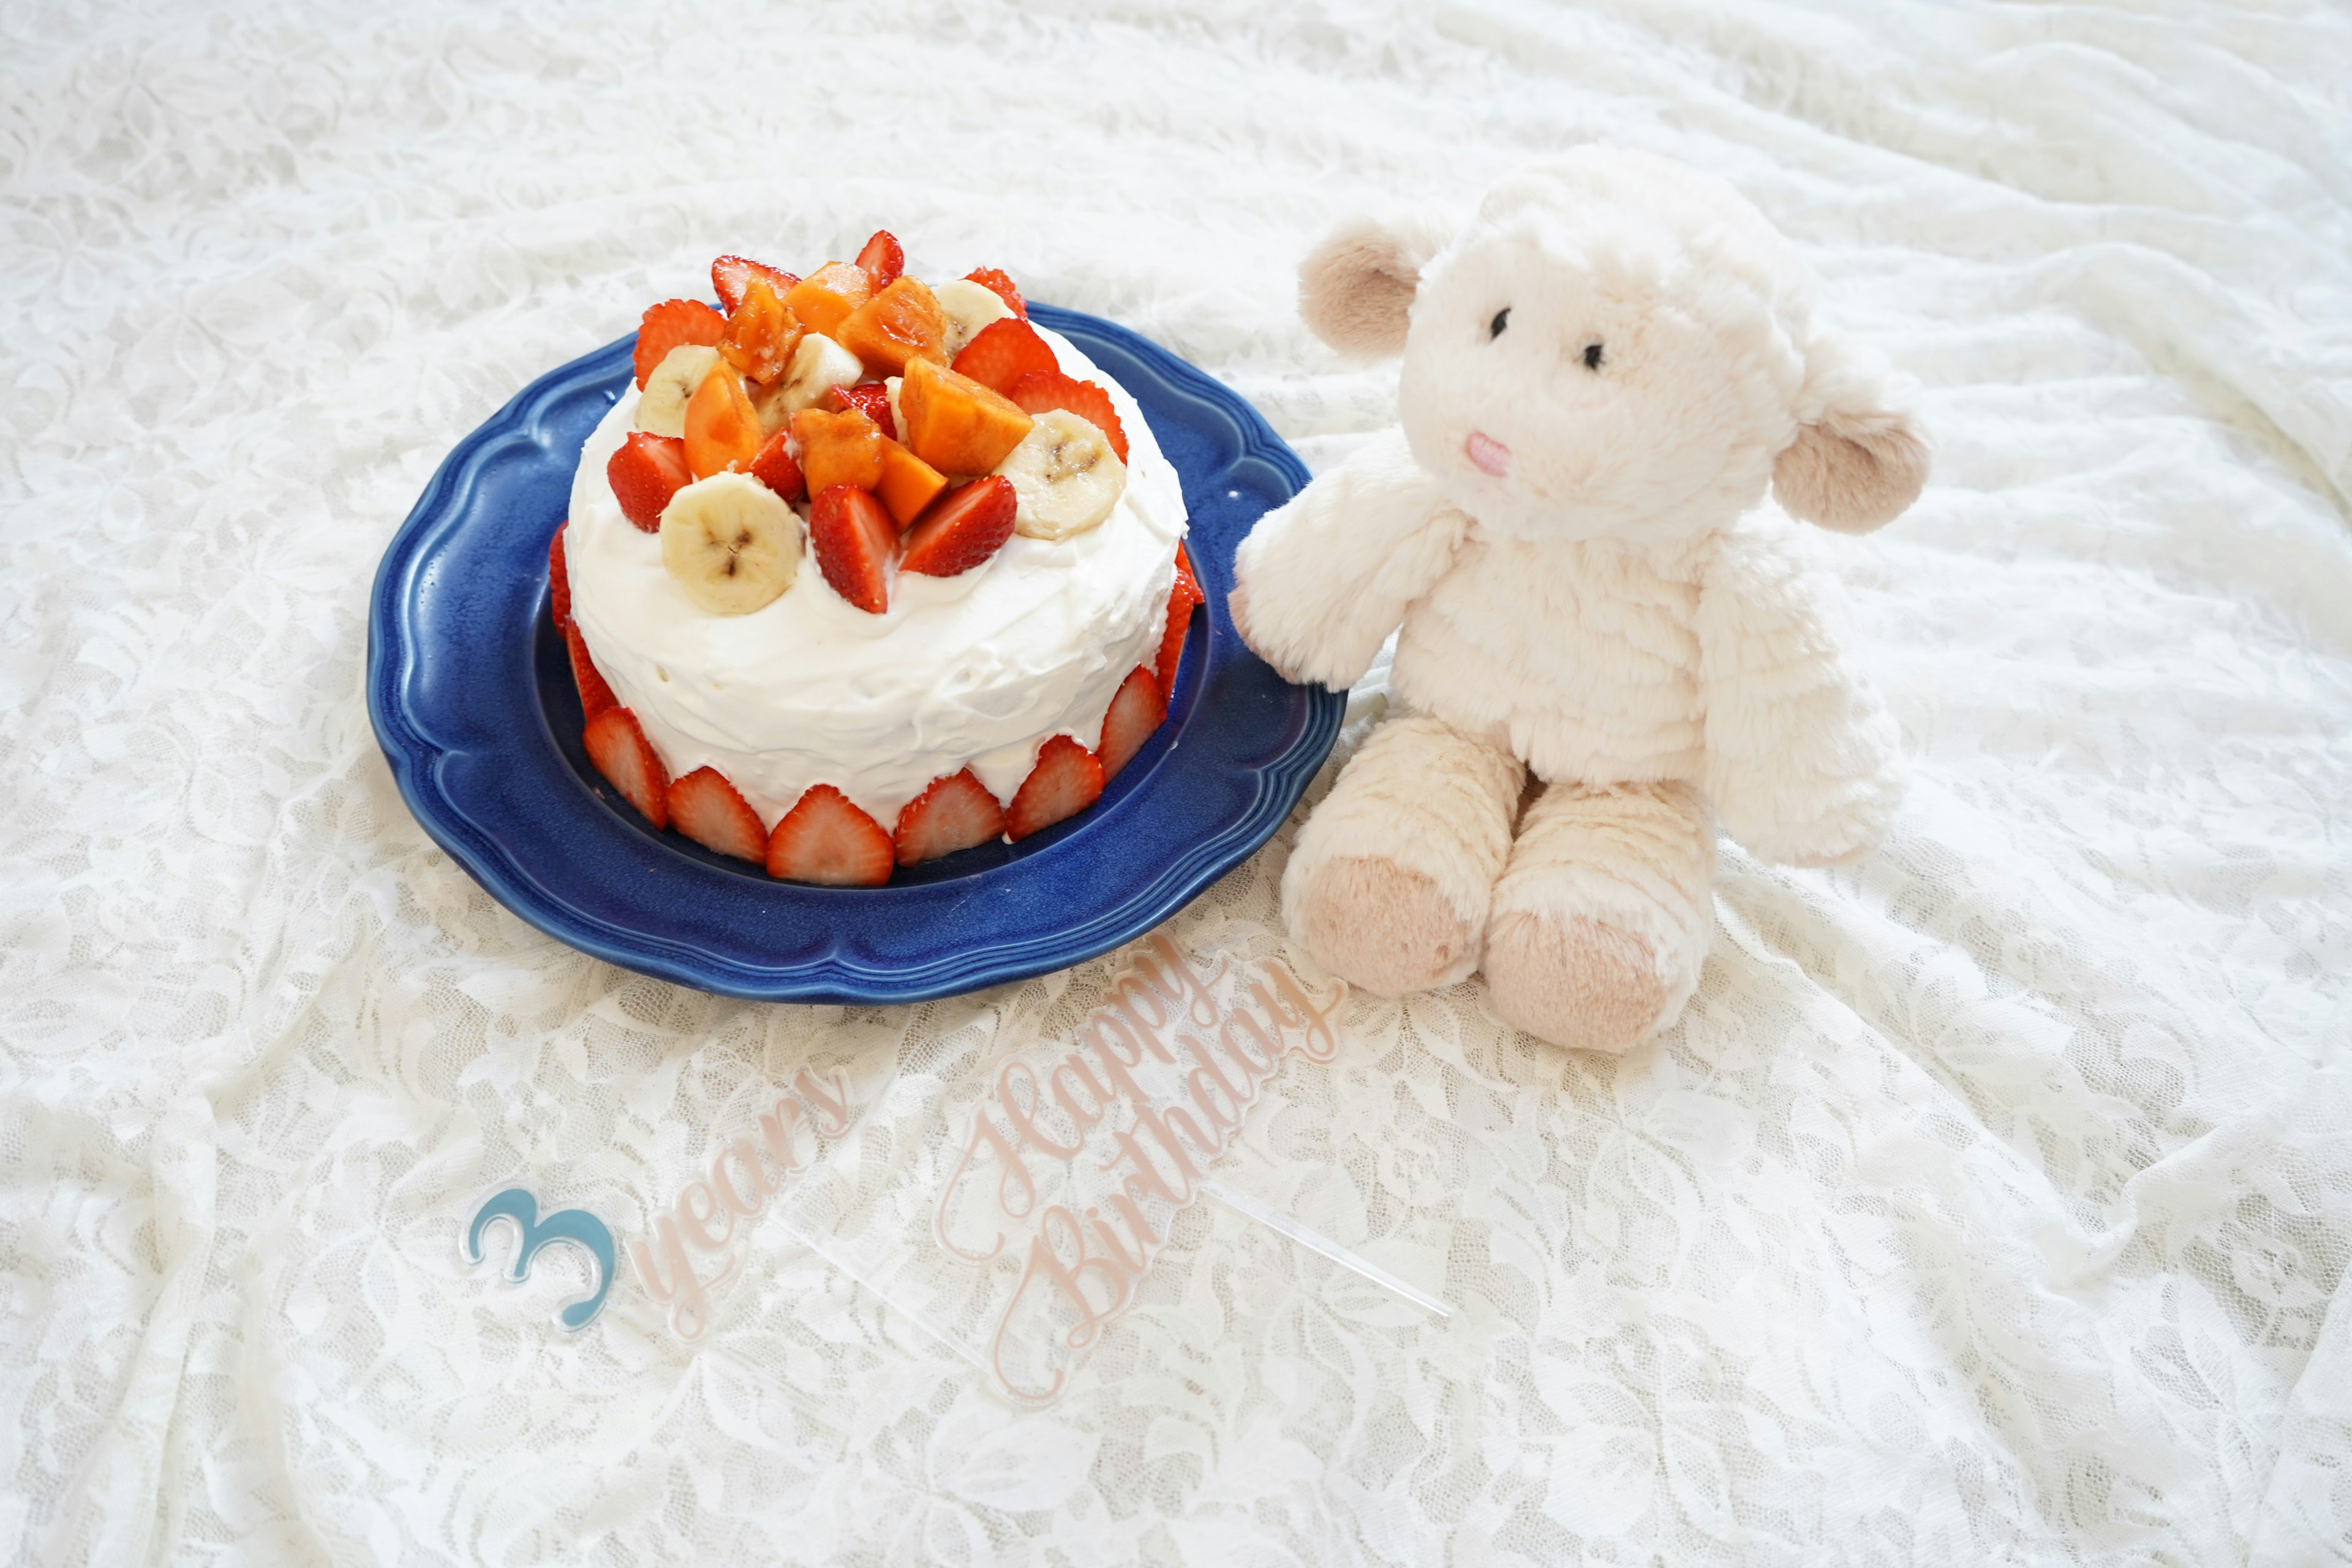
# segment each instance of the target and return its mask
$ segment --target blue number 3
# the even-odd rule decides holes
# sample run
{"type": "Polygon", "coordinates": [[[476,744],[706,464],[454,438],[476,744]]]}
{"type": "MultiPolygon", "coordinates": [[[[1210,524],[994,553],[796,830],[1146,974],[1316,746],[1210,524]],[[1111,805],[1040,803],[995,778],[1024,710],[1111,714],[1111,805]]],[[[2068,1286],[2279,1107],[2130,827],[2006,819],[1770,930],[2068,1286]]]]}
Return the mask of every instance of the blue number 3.
{"type": "Polygon", "coordinates": [[[546,1245],[568,1241],[589,1252],[598,1266],[598,1283],[593,1294],[564,1306],[559,1320],[569,1331],[585,1328],[600,1312],[612,1284],[615,1268],[615,1247],[611,1232],[602,1220],[582,1209],[562,1209],[540,1217],[536,1197],[528,1190],[511,1187],[489,1199],[476,1215],[465,1239],[463,1256],[468,1264],[478,1266],[484,1260],[480,1244],[486,1226],[501,1218],[514,1222],[520,1240],[508,1278],[518,1282],[527,1279],[533,1258],[546,1245]]]}

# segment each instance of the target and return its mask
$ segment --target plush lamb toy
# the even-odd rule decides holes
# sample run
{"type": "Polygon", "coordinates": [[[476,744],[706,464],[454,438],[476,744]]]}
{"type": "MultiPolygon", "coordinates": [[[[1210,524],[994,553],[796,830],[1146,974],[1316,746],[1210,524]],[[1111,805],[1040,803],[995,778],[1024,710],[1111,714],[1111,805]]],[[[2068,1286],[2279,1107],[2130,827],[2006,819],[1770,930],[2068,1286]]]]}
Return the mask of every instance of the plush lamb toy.
{"type": "Polygon", "coordinates": [[[1400,430],[1376,440],[1260,522],[1239,550],[1231,614],[1248,646],[1292,679],[1348,688],[1401,624],[1390,682],[1407,711],[1372,732],[1299,834],[1281,889],[1289,930],[1330,971],[1384,995],[1451,984],[1483,967],[1498,1013],[1517,1027],[1567,1047],[1621,1051],[1673,1023],[1694,991],[1710,933],[1716,828],[1768,860],[1818,866],[1858,858],[1879,843],[1901,794],[1897,727],[1835,640],[1836,595],[1788,518],[1759,506],[1769,485],[1785,512],[1842,532],[1866,532],[1901,514],[1923,488],[1928,457],[1902,383],[1877,358],[1815,321],[1810,270],[1757,210],[1719,180],[1654,155],[1589,146],[1502,181],[1467,231],[1449,239],[1425,220],[1349,222],[1332,233],[1301,266],[1301,310],[1310,328],[1343,353],[1402,355],[1400,430]]]}

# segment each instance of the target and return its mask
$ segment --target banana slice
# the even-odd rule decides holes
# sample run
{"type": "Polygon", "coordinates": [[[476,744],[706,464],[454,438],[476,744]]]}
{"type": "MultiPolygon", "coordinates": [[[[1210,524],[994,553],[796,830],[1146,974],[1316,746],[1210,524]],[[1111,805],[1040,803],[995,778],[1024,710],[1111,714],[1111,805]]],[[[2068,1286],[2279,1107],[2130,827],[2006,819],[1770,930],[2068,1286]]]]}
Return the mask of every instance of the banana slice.
{"type": "Polygon", "coordinates": [[[649,376],[641,395],[636,416],[636,428],[654,435],[676,437],[683,436],[687,404],[719,355],[716,348],[688,344],[675,348],[663,359],[649,376]]]}
{"type": "Polygon", "coordinates": [[[753,392],[753,402],[762,422],[763,434],[772,435],[785,423],[793,413],[815,405],[831,387],[854,384],[866,377],[861,359],[830,338],[813,331],[804,334],[784,374],[764,389],[753,392]]]}
{"type": "Polygon", "coordinates": [[[1010,480],[1016,494],[1015,532],[1029,538],[1058,542],[1090,531],[1110,515],[1125,489],[1126,471],[1103,433],[1091,423],[1066,410],[1051,409],[1036,415],[1031,431],[994,470],[1010,480]]]}
{"type": "Polygon", "coordinates": [[[723,471],[679,489],[661,513],[659,534],[664,565],[691,602],[712,616],[740,616],[761,609],[782,595],[795,580],[803,552],[801,524],[785,502],[765,485],[743,474],[723,471]]]}
{"type": "Polygon", "coordinates": [[[982,329],[993,321],[1012,316],[1013,311],[994,291],[966,279],[936,285],[931,290],[945,318],[946,333],[944,350],[950,362],[982,329]]]}

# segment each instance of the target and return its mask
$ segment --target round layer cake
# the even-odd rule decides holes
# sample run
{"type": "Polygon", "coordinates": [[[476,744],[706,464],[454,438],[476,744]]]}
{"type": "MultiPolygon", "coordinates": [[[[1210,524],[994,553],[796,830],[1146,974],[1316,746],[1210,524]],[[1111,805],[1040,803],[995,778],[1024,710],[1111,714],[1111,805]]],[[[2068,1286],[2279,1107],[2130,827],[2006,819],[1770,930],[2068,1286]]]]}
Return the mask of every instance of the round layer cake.
{"type": "MultiPolygon", "coordinates": [[[[980,563],[949,576],[887,567],[887,608],[852,602],[817,563],[807,498],[791,495],[796,571],[783,592],[750,613],[711,613],[665,561],[665,537],[630,520],[607,468],[640,422],[640,400],[660,391],[625,390],[583,447],[561,545],[570,620],[615,702],[628,711],[669,782],[714,769],[771,832],[817,786],[832,786],[887,833],[932,784],[966,770],[1000,804],[1010,808],[1055,736],[1097,749],[1115,700],[1138,671],[1152,672],[1167,634],[1185,516],[1180,484],[1134,399],[1058,333],[1037,331],[1063,375],[1105,388],[1127,444],[1124,488],[1102,521],[1060,540],[1015,533],[980,563]]],[[[901,389],[895,376],[887,383],[894,414],[901,389]]]]}

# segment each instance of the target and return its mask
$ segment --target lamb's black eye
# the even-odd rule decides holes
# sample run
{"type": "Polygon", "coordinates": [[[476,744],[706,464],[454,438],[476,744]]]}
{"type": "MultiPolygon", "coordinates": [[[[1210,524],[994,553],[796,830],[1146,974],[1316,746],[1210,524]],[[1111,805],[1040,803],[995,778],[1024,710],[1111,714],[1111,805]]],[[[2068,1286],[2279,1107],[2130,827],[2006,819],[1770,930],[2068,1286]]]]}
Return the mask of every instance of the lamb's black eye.
{"type": "Polygon", "coordinates": [[[1604,362],[1604,351],[1602,343],[1596,341],[1584,347],[1582,357],[1585,366],[1590,370],[1598,371],[1604,362]]]}
{"type": "Polygon", "coordinates": [[[1511,310],[1507,306],[1494,316],[1489,324],[1489,333],[1490,341],[1500,336],[1507,328],[1511,310]]]}

